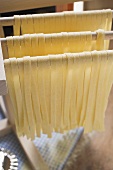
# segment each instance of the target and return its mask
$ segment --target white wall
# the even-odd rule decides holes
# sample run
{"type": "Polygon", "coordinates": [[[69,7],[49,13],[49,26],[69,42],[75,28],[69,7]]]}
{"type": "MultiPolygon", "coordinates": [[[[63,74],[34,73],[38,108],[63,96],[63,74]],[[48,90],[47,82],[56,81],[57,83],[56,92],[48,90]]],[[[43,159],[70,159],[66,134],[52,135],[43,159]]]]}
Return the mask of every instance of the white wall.
{"type": "Polygon", "coordinates": [[[83,11],[83,3],[85,2],[82,1],[78,1],[80,2],[74,2],[74,11],[78,11],[77,12],[79,11],[83,11]]]}

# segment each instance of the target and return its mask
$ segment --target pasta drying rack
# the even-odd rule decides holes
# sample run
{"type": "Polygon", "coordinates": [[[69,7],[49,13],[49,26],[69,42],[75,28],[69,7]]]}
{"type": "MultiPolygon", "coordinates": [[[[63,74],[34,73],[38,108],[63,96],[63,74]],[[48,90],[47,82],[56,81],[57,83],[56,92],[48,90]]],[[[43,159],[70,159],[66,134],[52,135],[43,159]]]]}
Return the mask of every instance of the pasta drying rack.
{"type": "MultiPolygon", "coordinates": [[[[14,23],[14,17],[7,17],[5,18],[1,18],[0,21],[0,31],[1,35],[0,44],[0,95],[3,95],[4,97],[1,96],[0,99],[0,101],[1,107],[4,113],[6,118],[0,121],[0,137],[5,135],[12,131],[13,128],[14,132],[15,132],[14,120],[12,115],[12,111],[10,105],[10,100],[8,99],[7,92],[7,85],[6,80],[4,66],[3,61],[3,57],[7,56],[6,43],[4,37],[4,35],[3,26],[7,26],[15,24],[14,23]]],[[[26,139],[28,138],[24,137],[17,137],[25,152],[30,162],[33,169],[36,169],[45,170],[49,169],[47,165],[43,159],[35,146],[32,141],[26,139]]],[[[113,31],[109,31],[111,32],[105,32],[105,39],[113,39],[113,31]]],[[[97,36],[95,32],[92,32],[92,36],[94,40],[95,40],[97,36]]]]}

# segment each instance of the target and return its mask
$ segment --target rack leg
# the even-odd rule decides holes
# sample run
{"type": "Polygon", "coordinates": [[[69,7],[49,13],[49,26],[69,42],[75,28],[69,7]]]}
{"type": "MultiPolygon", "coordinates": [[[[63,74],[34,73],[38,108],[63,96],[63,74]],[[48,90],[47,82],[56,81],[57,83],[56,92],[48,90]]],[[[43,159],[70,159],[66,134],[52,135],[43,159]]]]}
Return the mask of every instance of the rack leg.
{"type": "MultiPolygon", "coordinates": [[[[4,58],[5,59],[9,57],[7,57],[8,55],[7,49],[6,45],[2,45],[2,50],[4,58]]],[[[3,26],[0,25],[0,38],[4,38],[5,37],[4,33],[3,26]]]]}

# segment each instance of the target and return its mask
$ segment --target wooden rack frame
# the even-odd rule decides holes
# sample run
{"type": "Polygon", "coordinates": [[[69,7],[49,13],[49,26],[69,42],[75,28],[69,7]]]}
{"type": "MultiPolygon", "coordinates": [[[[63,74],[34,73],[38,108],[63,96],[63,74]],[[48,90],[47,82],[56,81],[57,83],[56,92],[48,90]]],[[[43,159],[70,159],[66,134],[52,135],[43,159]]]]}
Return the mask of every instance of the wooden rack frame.
{"type": "MultiPolygon", "coordinates": [[[[3,65],[3,56],[7,55],[6,49],[6,40],[4,39],[4,35],[3,26],[9,26],[14,25],[14,17],[8,17],[4,18],[0,18],[0,32],[1,36],[0,43],[0,95],[6,94],[7,92],[6,84],[6,80],[5,73],[3,65]],[[2,46],[2,49],[1,47],[1,43],[5,44],[5,45],[2,46]],[[2,53],[3,51],[3,55],[2,53]]],[[[48,166],[47,165],[42,158],[40,154],[35,146],[32,141],[28,140],[24,137],[23,137],[18,138],[18,139],[24,150],[31,164],[32,168],[32,169],[37,170],[49,170],[48,166]]],[[[0,121],[0,136],[2,136],[8,133],[9,133],[12,129],[15,133],[14,122],[12,115],[12,111],[10,105],[11,104],[9,98],[8,100],[8,96],[4,97],[5,98],[0,97],[0,104],[6,117],[4,120],[0,121]],[[5,102],[5,107],[4,105],[5,102]]],[[[105,35],[105,39],[113,39],[113,31],[109,31],[108,33],[106,30],[105,35]]],[[[51,6],[53,1],[49,0],[47,0],[45,4],[42,3],[42,1],[39,1],[39,4],[44,4],[41,6],[50,5],[49,1],[51,1],[51,6]]],[[[97,38],[97,34],[94,32],[92,32],[92,36],[94,40],[97,38]]],[[[64,2],[74,2],[74,0],[68,0],[64,2]]],[[[58,0],[58,4],[59,3],[61,2],[58,0]]],[[[8,1],[7,3],[9,3],[8,1]]],[[[57,0],[56,1],[57,3],[57,0]]],[[[38,1],[37,2],[38,4],[38,1]]],[[[55,5],[55,2],[54,3],[55,5]]],[[[40,5],[39,6],[40,8],[40,5]]]]}
{"type": "MultiPolygon", "coordinates": [[[[6,80],[4,68],[3,62],[3,58],[2,51],[0,51],[0,95],[5,95],[7,93],[6,80]]],[[[0,43],[0,49],[1,47],[1,41],[0,43]]]]}

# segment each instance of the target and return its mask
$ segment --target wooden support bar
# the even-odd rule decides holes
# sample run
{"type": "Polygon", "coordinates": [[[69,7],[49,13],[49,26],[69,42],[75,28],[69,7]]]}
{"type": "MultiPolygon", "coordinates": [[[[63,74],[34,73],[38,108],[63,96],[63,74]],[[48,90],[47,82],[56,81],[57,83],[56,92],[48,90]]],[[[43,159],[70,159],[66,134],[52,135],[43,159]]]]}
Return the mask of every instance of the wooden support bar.
{"type": "MultiPolygon", "coordinates": [[[[5,47],[3,43],[2,46],[2,48],[3,58],[6,59],[8,55],[7,49],[6,45],[5,47]]],[[[4,38],[5,37],[4,32],[3,26],[1,24],[0,27],[0,38],[4,38]]],[[[0,17],[0,19],[1,19],[1,18],[0,17]]]]}
{"type": "Polygon", "coordinates": [[[0,44],[0,95],[5,95],[7,93],[6,80],[4,68],[3,57],[2,52],[1,41],[0,44]]]}
{"type": "Polygon", "coordinates": [[[6,135],[12,131],[12,127],[9,123],[7,118],[6,118],[2,120],[0,120],[0,137],[4,137],[2,136],[6,135]]]}
{"type": "MultiPolygon", "coordinates": [[[[113,31],[105,31],[105,40],[109,40],[113,39],[113,31]]],[[[92,32],[92,39],[95,40],[97,39],[97,33],[96,32],[92,32]]]]}
{"type": "Polygon", "coordinates": [[[14,25],[14,17],[4,17],[2,18],[1,16],[0,21],[0,25],[3,26],[10,26],[14,25]]]}
{"type": "MultiPolygon", "coordinates": [[[[15,21],[14,20],[14,16],[10,17],[1,17],[0,20],[0,26],[13,26],[15,21]]],[[[70,5],[61,5],[56,7],[56,12],[61,12],[65,10],[71,10],[72,8],[72,4],[68,4],[70,5]],[[60,10],[59,8],[60,6],[60,10]]],[[[86,12],[87,14],[87,11],[81,11],[81,13],[86,12]]],[[[113,9],[112,12],[113,14],[113,9]]],[[[95,11],[96,11],[96,10],[95,9],[95,11]]],[[[73,10],[73,12],[74,12],[74,11],[73,10]]],[[[75,13],[76,13],[76,12],[75,11],[75,13]]],[[[38,14],[37,13],[37,15],[38,15],[38,14]]]]}
{"type": "Polygon", "coordinates": [[[25,137],[22,137],[18,138],[27,156],[33,168],[33,170],[49,170],[48,166],[47,165],[42,158],[42,157],[36,148],[33,142],[29,140],[25,137]]]}
{"type": "MultiPolygon", "coordinates": [[[[104,31],[105,35],[105,40],[108,40],[113,39],[113,31],[104,31]]],[[[2,44],[3,45],[7,45],[7,41],[6,38],[0,38],[0,40],[2,44]]],[[[96,32],[92,32],[92,39],[95,40],[97,39],[97,33],[96,32]]],[[[17,37],[22,37],[24,35],[21,35],[17,37]]],[[[56,34],[60,34],[62,33],[58,33],[56,34]]]]}

